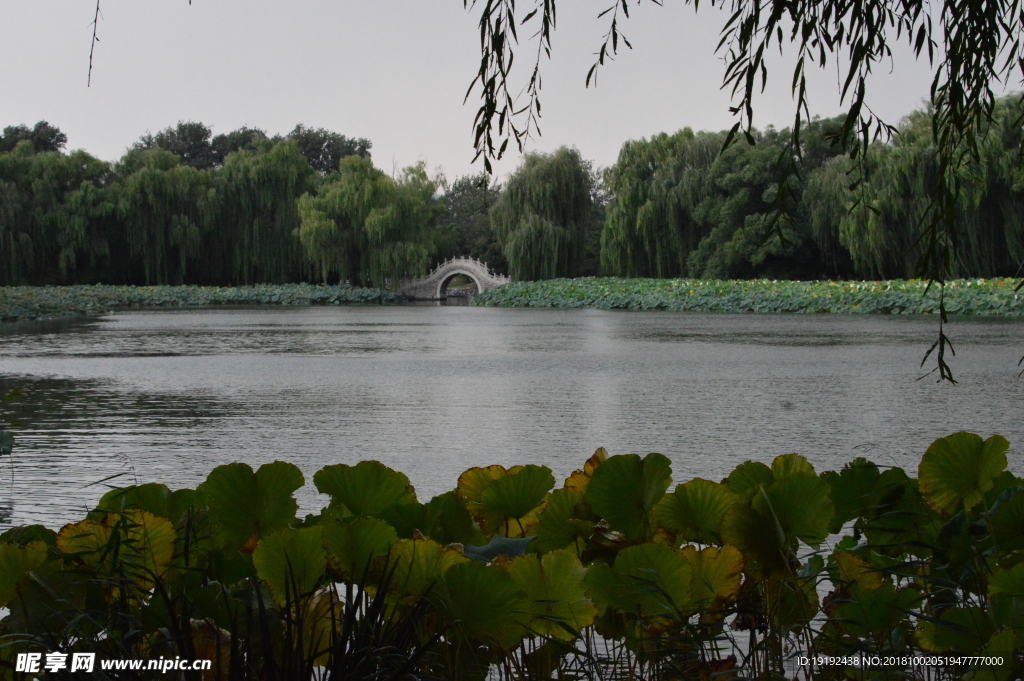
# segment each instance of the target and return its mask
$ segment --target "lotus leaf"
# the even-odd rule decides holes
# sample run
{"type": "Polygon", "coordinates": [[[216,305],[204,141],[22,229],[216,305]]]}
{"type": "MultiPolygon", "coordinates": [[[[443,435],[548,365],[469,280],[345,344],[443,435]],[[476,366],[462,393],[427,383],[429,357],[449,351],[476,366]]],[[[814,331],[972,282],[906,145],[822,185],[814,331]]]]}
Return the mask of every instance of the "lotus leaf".
{"type": "Polygon", "coordinates": [[[602,563],[592,565],[585,580],[586,590],[601,613],[608,605],[622,612],[638,614],[648,617],[666,615],[674,617],[691,612],[694,607],[692,596],[692,567],[680,551],[666,546],[647,543],[627,548],[620,552],[611,568],[602,563]]]}
{"type": "Polygon", "coordinates": [[[907,477],[901,469],[893,468],[881,473],[875,485],[875,494],[870,505],[854,526],[865,535],[874,551],[891,555],[898,555],[906,551],[914,555],[926,557],[931,555],[931,548],[935,543],[936,524],[933,520],[931,510],[921,497],[916,480],[907,477]]]}
{"type": "Polygon", "coordinates": [[[585,541],[592,533],[594,524],[587,520],[576,518],[576,506],[583,500],[584,492],[572,489],[559,489],[552,492],[536,525],[531,529],[530,534],[536,537],[535,550],[540,554],[572,545],[577,554],[581,553],[585,541]]]}
{"type": "Polygon", "coordinates": [[[101,499],[96,508],[103,510],[117,511],[133,508],[141,509],[176,523],[194,502],[195,491],[184,489],[173,492],[164,485],[155,483],[110,490],[101,499]]]}
{"type": "Polygon", "coordinates": [[[525,624],[528,620],[529,604],[521,594],[518,586],[506,570],[499,568],[489,568],[475,562],[464,562],[450,567],[442,576],[435,594],[432,598],[446,621],[465,637],[509,651],[519,644],[526,632],[525,624]]]}
{"type": "Polygon", "coordinates": [[[259,577],[269,585],[275,603],[281,607],[313,592],[323,577],[327,564],[327,558],[324,548],[323,527],[314,526],[301,529],[286,529],[261,538],[253,554],[253,564],[259,577]]]}
{"type": "Polygon", "coordinates": [[[457,492],[472,504],[478,504],[482,501],[484,489],[493,481],[510,473],[518,471],[521,467],[516,467],[506,470],[503,466],[495,464],[491,466],[470,468],[460,475],[457,485],[457,492]]]}
{"type": "Polygon", "coordinates": [[[566,550],[555,550],[540,557],[536,554],[528,554],[515,559],[507,569],[513,581],[517,584],[528,602],[527,610],[530,618],[528,628],[532,634],[569,641],[575,640],[582,629],[593,624],[597,609],[586,596],[583,584],[587,571],[573,552],[566,550]]]}
{"type": "Polygon", "coordinates": [[[984,441],[976,434],[961,432],[937,440],[928,448],[921,461],[918,472],[920,492],[930,506],[941,513],[951,515],[961,508],[969,511],[983,499],[984,493],[992,488],[994,480],[1007,466],[1006,452],[1010,445],[1002,436],[995,435],[984,441]]]}
{"type": "Polygon", "coordinates": [[[793,473],[778,479],[762,493],[755,495],[752,501],[752,507],[766,517],[774,517],[787,537],[795,537],[811,544],[819,543],[828,536],[828,527],[834,512],[829,495],[829,485],[817,476],[804,473],[793,473]]]}
{"type": "Polygon", "coordinates": [[[830,485],[830,495],[835,511],[829,530],[833,534],[840,532],[844,524],[861,516],[864,510],[872,505],[876,483],[879,477],[879,471],[877,466],[863,458],[858,458],[845,466],[839,473],[828,471],[821,476],[830,485]]]}
{"type": "Polygon", "coordinates": [[[218,544],[229,550],[242,549],[251,552],[259,538],[287,528],[293,522],[298,507],[292,493],[305,483],[300,470],[292,464],[276,461],[262,466],[254,473],[247,464],[234,463],[216,467],[196,490],[207,505],[218,544]]]}
{"type": "Polygon", "coordinates": [[[985,611],[978,607],[953,607],[944,611],[939,618],[920,622],[917,629],[919,643],[923,649],[934,652],[949,652],[972,653],[981,649],[994,633],[994,626],[985,611]]]}
{"type": "Polygon", "coordinates": [[[13,527],[0,534],[0,543],[12,543],[24,547],[30,543],[38,541],[42,542],[48,546],[54,546],[56,539],[56,532],[41,525],[31,525],[25,526],[13,527]]]}
{"type": "Polygon", "coordinates": [[[1003,493],[990,510],[988,518],[988,526],[995,544],[1001,551],[1024,550],[1024,489],[1014,488],[1003,493]]]}
{"type": "Polygon", "coordinates": [[[978,656],[998,659],[1001,664],[992,664],[992,659],[985,661],[989,664],[980,664],[974,671],[970,681],[1008,681],[1014,673],[1015,661],[1014,651],[1019,650],[1021,645],[1019,636],[1013,629],[1005,629],[994,634],[978,656]]]}
{"type": "Polygon", "coordinates": [[[816,475],[814,468],[806,458],[798,454],[793,453],[791,454],[777,456],[773,461],[771,468],[773,475],[776,480],[787,475],[798,473],[806,473],[812,475],[816,475]]]}
{"type": "Polygon", "coordinates": [[[601,447],[596,450],[594,454],[585,463],[583,469],[574,471],[564,482],[563,487],[568,490],[573,490],[581,493],[585,491],[594,472],[600,464],[609,457],[605,448],[601,447]]]}
{"type": "Polygon", "coordinates": [[[908,613],[918,606],[922,596],[913,588],[896,589],[892,583],[884,582],[874,589],[859,588],[847,598],[835,606],[832,616],[834,622],[844,630],[858,637],[869,637],[877,638],[893,630],[908,618],[908,613]]]}
{"type": "Polygon", "coordinates": [[[388,569],[394,572],[391,585],[395,592],[411,601],[415,601],[426,595],[448,569],[457,564],[469,562],[467,558],[454,549],[448,549],[431,540],[412,540],[402,539],[392,545],[388,560],[388,569]]]}
{"type": "Polygon", "coordinates": [[[771,468],[760,462],[747,461],[737,466],[724,482],[735,495],[745,495],[760,486],[766,487],[771,485],[775,478],[771,468]]]}
{"type": "Polygon", "coordinates": [[[357,518],[347,522],[332,522],[323,525],[323,545],[326,550],[327,559],[333,569],[337,571],[344,581],[363,582],[366,572],[373,564],[376,559],[387,554],[390,546],[398,540],[395,530],[385,521],[375,518],[357,518]]]}
{"type": "Polygon", "coordinates": [[[0,543],[0,608],[6,607],[16,595],[18,582],[27,574],[40,566],[46,561],[48,554],[48,548],[45,543],[37,541],[22,547],[9,543],[0,543]]]}
{"type": "Polygon", "coordinates": [[[989,605],[992,611],[994,621],[1004,626],[1017,627],[1024,618],[1024,563],[1018,563],[1012,567],[1004,569],[998,569],[990,576],[988,585],[989,605]]]}
{"type": "Polygon", "coordinates": [[[651,453],[642,459],[636,454],[614,456],[607,459],[595,470],[585,493],[585,499],[596,513],[606,519],[611,529],[622,533],[631,540],[646,539],[653,534],[652,510],[665,493],[671,481],[671,465],[669,460],[661,454],[651,453]]]}
{"type": "Polygon", "coordinates": [[[172,559],[176,535],[171,523],[146,511],[133,510],[122,513],[107,513],[100,520],[87,519],[76,524],[65,526],[57,535],[56,546],[61,552],[78,557],[93,570],[102,574],[109,574],[115,571],[128,577],[134,590],[133,597],[139,597],[154,586],[156,580],[164,574],[172,559]]]}
{"type": "Polygon", "coordinates": [[[842,584],[844,588],[859,591],[872,590],[880,587],[883,583],[882,573],[864,560],[848,551],[837,551],[834,555],[838,583],[842,584]]]}
{"type": "Polygon", "coordinates": [[[415,492],[407,477],[376,461],[362,461],[353,466],[342,464],[327,466],[314,474],[314,484],[319,492],[330,495],[332,499],[332,505],[341,504],[357,517],[373,516],[378,517],[393,506],[413,504],[417,502],[415,492]]]}
{"type": "Polygon", "coordinates": [[[692,572],[692,599],[703,610],[720,607],[737,596],[741,584],[744,561],[741,552],[735,547],[728,544],[721,548],[707,547],[698,551],[696,547],[690,546],[683,547],[680,552],[690,565],[692,572]]]}
{"type": "Polygon", "coordinates": [[[726,485],[712,482],[700,478],[696,478],[686,483],[678,485],[673,493],[665,495],[655,508],[655,516],[662,527],[676,534],[679,541],[712,544],[720,543],[718,530],[725,512],[740,499],[726,485]]]}
{"type": "Polygon", "coordinates": [[[760,584],[760,591],[767,619],[776,628],[782,630],[798,630],[808,625],[819,611],[817,595],[814,582],[789,575],[779,578],[771,577],[760,584]]]}
{"type": "Polygon", "coordinates": [[[530,464],[487,482],[482,492],[479,507],[484,517],[488,519],[488,527],[499,525],[502,521],[507,522],[512,519],[521,520],[542,503],[547,493],[554,485],[554,479],[549,468],[530,464]]]}

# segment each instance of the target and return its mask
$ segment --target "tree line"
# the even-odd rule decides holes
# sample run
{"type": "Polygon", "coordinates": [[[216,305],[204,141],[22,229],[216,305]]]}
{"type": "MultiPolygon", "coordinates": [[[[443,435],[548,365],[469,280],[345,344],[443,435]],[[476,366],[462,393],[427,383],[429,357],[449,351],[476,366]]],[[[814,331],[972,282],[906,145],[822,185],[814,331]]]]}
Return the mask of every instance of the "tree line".
{"type": "MultiPolygon", "coordinates": [[[[118,162],[108,163],[81,151],[64,152],[67,136],[47,122],[5,128],[0,141],[0,285],[77,283],[229,285],[297,281],[347,281],[356,285],[385,286],[403,277],[424,275],[437,261],[460,254],[477,258],[520,281],[581,276],[814,279],[903,278],[933,274],[917,267],[929,245],[921,236],[938,170],[930,110],[908,115],[891,143],[872,143],[860,164],[843,152],[843,118],[813,120],[801,133],[798,148],[790,131],[770,128],[725,146],[727,133],[682,131],[624,143],[616,163],[600,172],[576,150],[564,147],[551,154],[533,153],[500,185],[485,173],[448,180],[429,176],[421,163],[392,176],[372,166],[370,141],[299,125],[284,137],[245,127],[216,137],[203,123],[185,122],[139,139],[118,162]]],[[[1024,183],[1019,98],[998,100],[993,121],[980,140],[981,158],[961,169],[956,250],[945,272],[964,277],[1014,276],[1024,261],[1024,183]]]]}

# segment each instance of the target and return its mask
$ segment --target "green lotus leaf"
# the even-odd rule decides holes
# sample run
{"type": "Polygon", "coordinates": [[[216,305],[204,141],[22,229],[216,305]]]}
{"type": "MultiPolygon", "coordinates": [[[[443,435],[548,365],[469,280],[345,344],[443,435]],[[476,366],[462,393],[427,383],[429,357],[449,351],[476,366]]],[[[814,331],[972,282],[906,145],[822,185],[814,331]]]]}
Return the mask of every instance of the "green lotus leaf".
{"type": "Polygon", "coordinates": [[[485,517],[502,520],[523,518],[542,503],[547,493],[554,485],[554,478],[549,468],[530,464],[494,479],[484,487],[480,501],[480,508],[485,517]]]}
{"type": "Polygon", "coordinates": [[[431,598],[447,623],[465,637],[508,651],[517,646],[526,633],[525,623],[528,619],[529,604],[521,594],[519,587],[513,580],[508,571],[500,568],[489,568],[475,562],[465,562],[453,566],[445,572],[431,598]]]}
{"type": "Polygon", "coordinates": [[[995,435],[984,441],[976,434],[961,432],[937,440],[928,448],[919,465],[918,476],[920,492],[930,506],[941,513],[951,515],[962,508],[969,511],[983,499],[985,492],[993,487],[993,481],[1007,466],[1006,452],[1010,445],[1003,437],[995,435]]]}
{"type": "Polygon", "coordinates": [[[0,608],[6,607],[17,594],[17,584],[25,575],[39,567],[46,561],[48,554],[48,548],[46,544],[40,541],[30,543],[24,547],[20,547],[12,543],[0,543],[0,608]]]}
{"type": "MultiPolygon", "coordinates": [[[[374,516],[378,519],[383,520],[392,527],[400,538],[407,539],[412,539],[417,531],[424,535],[428,534],[425,529],[426,521],[426,505],[416,502],[410,503],[393,505],[381,511],[374,516]]],[[[337,516],[351,519],[357,517],[339,502],[332,502],[328,510],[337,516]]],[[[363,517],[375,517],[373,516],[359,516],[363,517]]]]}
{"type": "Polygon", "coordinates": [[[880,582],[875,589],[858,588],[836,606],[832,616],[834,622],[844,630],[859,638],[877,638],[891,631],[908,618],[908,612],[918,607],[922,596],[913,588],[896,589],[894,585],[888,582],[880,582]]]}
{"type": "Polygon", "coordinates": [[[297,504],[292,494],[305,483],[300,470],[292,464],[277,461],[262,465],[255,473],[247,464],[234,463],[216,467],[196,490],[208,508],[216,539],[220,546],[230,550],[241,549],[251,551],[260,538],[289,527],[295,519],[297,504]]]}
{"type": "Polygon", "coordinates": [[[466,500],[454,490],[434,497],[424,505],[424,520],[422,533],[443,544],[458,543],[473,545],[481,543],[483,536],[467,506],[466,500]]]}
{"type": "Polygon", "coordinates": [[[758,586],[769,622],[780,630],[793,630],[797,632],[808,625],[819,612],[819,604],[814,582],[789,575],[771,578],[758,586]]]}
{"type": "Polygon", "coordinates": [[[577,554],[581,553],[586,540],[593,532],[593,522],[576,518],[576,507],[583,499],[584,495],[583,491],[568,489],[558,489],[551,493],[537,524],[531,529],[530,534],[536,537],[536,542],[532,547],[541,554],[572,545],[577,554]]]}
{"type": "Polygon", "coordinates": [[[773,517],[764,515],[753,509],[749,503],[737,503],[732,506],[723,518],[720,531],[721,537],[725,543],[736,546],[744,555],[746,572],[757,579],[764,579],[774,573],[785,570],[795,558],[795,548],[786,537],[781,528],[773,517]]]}
{"type": "Polygon", "coordinates": [[[323,544],[324,528],[319,525],[306,528],[281,530],[261,538],[253,553],[253,564],[259,577],[268,584],[275,603],[281,607],[313,592],[323,578],[327,565],[327,557],[323,544]]]}
{"type": "Polygon", "coordinates": [[[474,467],[463,472],[458,479],[457,492],[472,504],[478,504],[482,501],[484,489],[493,481],[519,469],[517,466],[507,470],[502,466],[497,464],[485,467],[474,467]]]}
{"type": "Polygon", "coordinates": [[[940,525],[934,511],[925,503],[918,489],[917,480],[908,478],[902,469],[894,468],[883,471],[876,481],[870,507],[865,509],[855,526],[867,539],[873,551],[895,556],[908,552],[919,557],[930,557],[932,552],[929,547],[936,543],[937,529],[940,525]]]}
{"type": "Polygon", "coordinates": [[[446,571],[454,565],[470,561],[455,549],[448,549],[431,540],[413,540],[401,539],[392,545],[388,560],[388,568],[392,573],[391,586],[395,593],[410,601],[417,601],[431,590],[446,571]]]}
{"type": "Polygon", "coordinates": [[[1019,635],[1012,629],[1005,629],[994,634],[978,655],[988,659],[974,670],[971,681],[1008,681],[1013,675],[1015,666],[1014,651],[1018,651],[1021,646],[1019,635]],[[996,661],[1000,661],[1000,664],[992,664],[996,661]]]}
{"type": "Polygon", "coordinates": [[[994,626],[984,609],[977,607],[951,607],[944,611],[937,620],[921,621],[918,625],[918,641],[923,649],[933,652],[947,652],[972,653],[981,649],[994,633],[994,626]]]}
{"type": "Polygon", "coordinates": [[[165,485],[153,483],[114,489],[104,494],[96,508],[101,510],[119,511],[132,508],[141,509],[176,523],[194,502],[196,491],[184,489],[173,492],[165,485]]]}
{"type": "Polygon", "coordinates": [[[741,583],[744,564],[743,556],[737,548],[729,544],[719,549],[715,547],[707,547],[699,551],[694,546],[686,546],[681,551],[682,555],[690,565],[692,573],[692,600],[703,609],[719,607],[737,596],[741,583]]]}
{"type": "Polygon", "coordinates": [[[129,577],[128,582],[135,591],[131,597],[142,597],[166,571],[173,556],[176,533],[168,520],[140,510],[130,510],[122,513],[108,513],[98,520],[89,519],[64,527],[57,535],[56,546],[63,553],[77,557],[98,574],[109,575],[115,572],[129,577]]]}
{"type": "Polygon", "coordinates": [[[694,606],[692,599],[692,568],[681,552],[669,546],[646,543],[622,549],[610,571],[604,564],[598,563],[591,567],[585,580],[587,592],[601,612],[609,605],[620,611],[650,617],[662,615],[677,616],[691,611],[694,606]]]}
{"type": "Polygon", "coordinates": [[[773,461],[771,468],[773,475],[776,480],[787,475],[798,473],[806,473],[812,475],[816,475],[813,465],[804,457],[798,454],[793,453],[791,454],[777,456],[773,461]]]}
{"type": "Polygon", "coordinates": [[[751,507],[767,517],[774,517],[787,537],[794,537],[810,544],[821,543],[828,535],[828,528],[834,512],[829,495],[830,488],[825,481],[814,475],[803,473],[793,473],[778,479],[762,493],[754,495],[751,507]]]}
{"type": "Polygon", "coordinates": [[[56,532],[41,525],[30,525],[28,526],[22,526],[12,527],[0,534],[0,543],[12,543],[22,547],[26,546],[33,542],[41,542],[49,546],[55,546],[56,538],[56,532]]]}
{"type": "Polygon", "coordinates": [[[387,555],[389,549],[398,539],[396,532],[387,522],[376,518],[357,518],[348,522],[336,522],[323,524],[323,543],[330,566],[346,581],[363,582],[367,571],[377,558],[387,555]]]}
{"type": "Polygon", "coordinates": [[[660,526],[676,534],[678,540],[685,542],[697,542],[707,544],[720,544],[718,529],[727,510],[740,499],[726,485],[712,482],[700,478],[696,478],[686,483],[678,485],[673,493],[665,495],[655,508],[655,515],[660,526]]]}
{"type": "Polygon", "coordinates": [[[747,461],[735,468],[724,482],[735,495],[744,495],[760,486],[768,487],[774,482],[775,478],[771,468],[760,462],[747,461]]]}
{"type": "Polygon", "coordinates": [[[1024,598],[1024,563],[1019,563],[1010,568],[997,570],[990,576],[988,589],[989,595],[993,597],[1000,596],[1007,596],[1024,598]]]}
{"type": "Polygon", "coordinates": [[[575,640],[583,628],[591,625],[598,611],[586,595],[583,583],[587,571],[573,552],[565,549],[549,552],[541,557],[536,554],[528,554],[514,560],[508,568],[508,572],[528,602],[527,613],[529,617],[528,628],[533,635],[556,638],[567,641],[575,640]]]}
{"type": "Polygon", "coordinates": [[[652,510],[665,493],[671,481],[671,462],[661,454],[651,453],[642,459],[636,454],[613,456],[601,463],[594,472],[585,492],[585,499],[596,513],[607,521],[611,529],[622,533],[631,540],[647,538],[653,533],[652,510]]]}
{"type": "Polygon", "coordinates": [[[500,556],[513,559],[524,555],[529,544],[535,538],[531,537],[523,538],[508,538],[494,535],[489,541],[487,545],[481,546],[464,545],[463,550],[466,557],[484,565],[488,564],[500,556]]]}
{"type": "Polygon", "coordinates": [[[879,471],[877,465],[862,458],[858,458],[844,466],[840,472],[824,472],[821,477],[829,484],[831,498],[835,511],[829,530],[832,534],[840,532],[844,524],[861,516],[863,511],[873,504],[875,485],[879,477],[879,471]]]}
{"type": "Polygon", "coordinates": [[[407,477],[376,461],[362,461],[353,466],[339,464],[326,467],[314,474],[314,484],[319,492],[330,495],[332,499],[332,504],[341,503],[356,517],[378,517],[392,506],[417,503],[415,492],[407,477]]]}

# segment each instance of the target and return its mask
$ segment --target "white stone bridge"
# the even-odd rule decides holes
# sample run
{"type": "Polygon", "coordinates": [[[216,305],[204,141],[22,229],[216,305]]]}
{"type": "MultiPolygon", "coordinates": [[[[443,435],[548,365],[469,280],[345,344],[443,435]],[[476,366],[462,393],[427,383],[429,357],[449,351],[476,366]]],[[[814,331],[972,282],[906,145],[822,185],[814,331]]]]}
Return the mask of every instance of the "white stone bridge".
{"type": "Polygon", "coordinates": [[[471,258],[459,257],[440,263],[430,274],[423,278],[408,280],[402,280],[399,284],[399,292],[414,300],[444,300],[448,298],[447,289],[452,279],[459,275],[464,275],[474,282],[479,293],[496,288],[512,281],[507,277],[493,273],[485,263],[471,258]]]}

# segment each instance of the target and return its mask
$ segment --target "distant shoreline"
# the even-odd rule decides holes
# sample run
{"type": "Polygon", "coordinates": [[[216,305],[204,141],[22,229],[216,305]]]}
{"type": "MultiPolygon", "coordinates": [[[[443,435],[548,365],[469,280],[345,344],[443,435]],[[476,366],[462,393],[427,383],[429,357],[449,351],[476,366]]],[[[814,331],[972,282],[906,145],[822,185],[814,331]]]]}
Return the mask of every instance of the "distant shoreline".
{"type": "MultiPolygon", "coordinates": [[[[921,280],[854,281],[720,280],[584,278],[513,283],[475,296],[470,304],[487,306],[687,311],[739,313],[743,312],[871,314],[935,314],[939,313],[940,287],[935,283],[925,296],[929,282],[921,280]]],[[[1015,292],[1019,279],[1003,278],[947,281],[944,290],[944,303],[947,314],[981,316],[1024,317],[1024,290],[1015,292]]]]}

